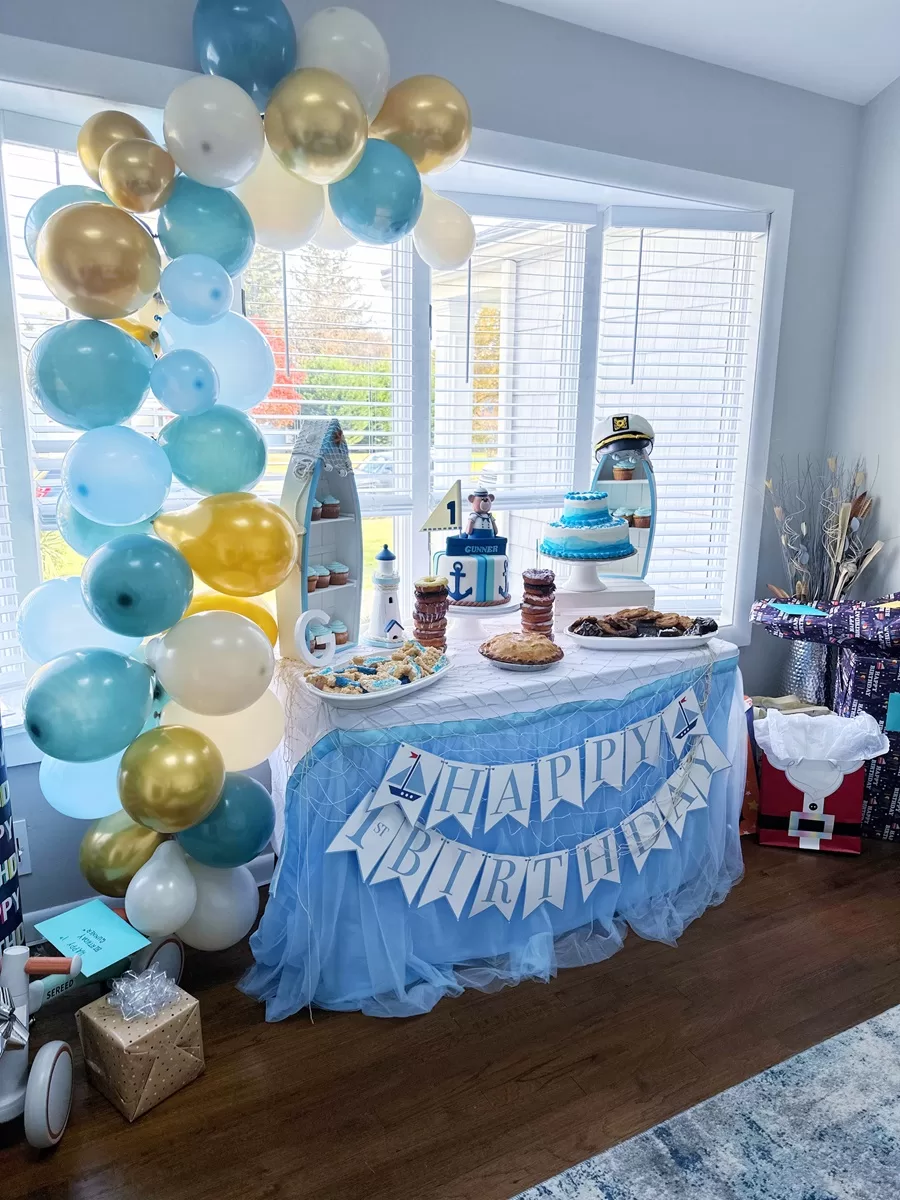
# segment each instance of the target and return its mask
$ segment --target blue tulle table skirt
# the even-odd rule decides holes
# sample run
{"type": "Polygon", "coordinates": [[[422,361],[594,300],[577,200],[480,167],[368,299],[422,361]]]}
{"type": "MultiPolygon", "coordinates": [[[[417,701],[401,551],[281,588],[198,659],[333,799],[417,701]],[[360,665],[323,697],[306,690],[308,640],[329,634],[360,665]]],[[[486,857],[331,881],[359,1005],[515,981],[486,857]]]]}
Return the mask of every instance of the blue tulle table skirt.
{"type": "MultiPolygon", "coordinates": [[[[466,987],[492,989],[528,978],[547,980],[560,968],[598,962],[621,949],[627,926],[643,937],[671,944],[710,905],[721,903],[742,872],[738,826],[746,774],[746,723],[736,656],[641,685],[617,700],[587,700],[501,717],[353,730],[333,729],[315,743],[294,770],[287,789],[284,839],[266,910],[251,943],[255,961],[241,988],[265,1002],[267,1019],[280,1020],[310,1005],[382,1016],[409,1016],[429,1011],[442,997],[457,995],[466,987]],[[523,919],[521,900],[510,921],[496,908],[458,919],[443,899],[420,908],[408,905],[398,879],[371,886],[361,878],[355,854],[325,852],[351,812],[379,782],[401,741],[460,762],[501,764],[538,758],[658,714],[689,685],[707,697],[705,716],[709,731],[732,765],[712,776],[707,808],[688,812],[681,839],[671,834],[672,850],[653,850],[639,874],[629,857],[620,857],[620,882],[600,882],[585,903],[573,861],[562,910],[545,904],[523,919]]],[[[660,764],[640,766],[622,790],[603,785],[578,809],[563,802],[542,822],[535,803],[528,827],[506,819],[485,833],[481,814],[470,837],[451,820],[441,832],[489,852],[531,855],[572,848],[598,831],[614,826],[653,796],[676,763],[664,736],[660,764]]]]}

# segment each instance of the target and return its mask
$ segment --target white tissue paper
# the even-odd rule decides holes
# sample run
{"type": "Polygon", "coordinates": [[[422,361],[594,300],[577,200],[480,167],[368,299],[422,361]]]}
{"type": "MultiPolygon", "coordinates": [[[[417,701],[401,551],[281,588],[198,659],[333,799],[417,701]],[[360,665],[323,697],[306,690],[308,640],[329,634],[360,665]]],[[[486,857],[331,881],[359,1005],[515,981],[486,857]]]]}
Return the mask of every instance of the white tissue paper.
{"type": "Polygon", "coordinates": [[[890,749],[890,743],[871,714],[863,713],[851,718],[833,715],[784,714],[772,708],[765,718],[753,722],[756,739],[772,766],[784,771],[805,760],[829,761],[844,775],[853,773],[866,761],[885,753],[890,749]]]}

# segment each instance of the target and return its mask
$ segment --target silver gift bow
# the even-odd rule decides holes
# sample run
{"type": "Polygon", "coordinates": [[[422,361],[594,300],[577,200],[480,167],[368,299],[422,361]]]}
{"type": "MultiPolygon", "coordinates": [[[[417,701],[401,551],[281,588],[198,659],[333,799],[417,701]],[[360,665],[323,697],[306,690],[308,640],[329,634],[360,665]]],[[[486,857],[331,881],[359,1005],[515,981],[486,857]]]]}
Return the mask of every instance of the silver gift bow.
{"type": "Polygon", "coordinates": [[[6,1049],[23,1049],[27,1046],[28,1038],[28,1030],[19,1018],[17,1014],[11,991],[6,988],[0,987],[0,1053],[6,1049]]]}

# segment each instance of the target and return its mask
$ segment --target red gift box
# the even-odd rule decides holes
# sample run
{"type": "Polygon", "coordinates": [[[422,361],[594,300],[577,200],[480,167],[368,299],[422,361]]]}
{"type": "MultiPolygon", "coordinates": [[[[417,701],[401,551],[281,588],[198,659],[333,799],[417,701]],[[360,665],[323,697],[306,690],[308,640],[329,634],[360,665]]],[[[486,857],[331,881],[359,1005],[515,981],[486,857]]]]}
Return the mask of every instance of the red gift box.
{"type": "Polygon", "coordinates": [[[766,845],[854,854],[861,853],[861,829],[865,767],[845,776],[840,786],[825,797],[803,792],[791,783],[784,772],[774,767],[763,755],[758,826],[760,843],[766,845]]]}

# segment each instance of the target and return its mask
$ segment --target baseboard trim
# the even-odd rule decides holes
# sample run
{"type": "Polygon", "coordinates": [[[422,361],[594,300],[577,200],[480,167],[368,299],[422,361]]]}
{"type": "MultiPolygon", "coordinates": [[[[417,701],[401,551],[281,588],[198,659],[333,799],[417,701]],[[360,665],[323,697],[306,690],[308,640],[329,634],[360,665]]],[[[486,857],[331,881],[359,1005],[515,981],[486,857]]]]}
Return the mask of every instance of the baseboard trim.
{"type": "MultiPolygon", "coordinates": [[[[40,935],[36,932],[35,925],[98,897],[92,893],[66,903],[42,909],[25,912],[23,918],[26,942],[30,943],[41,940],[40,935]]],[[[260,855],[247,864],[258,886],[263,887],[270,883],[274,868],[275,857],[271,851],[260,855]]],[[[122,907],[123,901],[118,898],[100,897],[109,907],[122,907]]]]}

